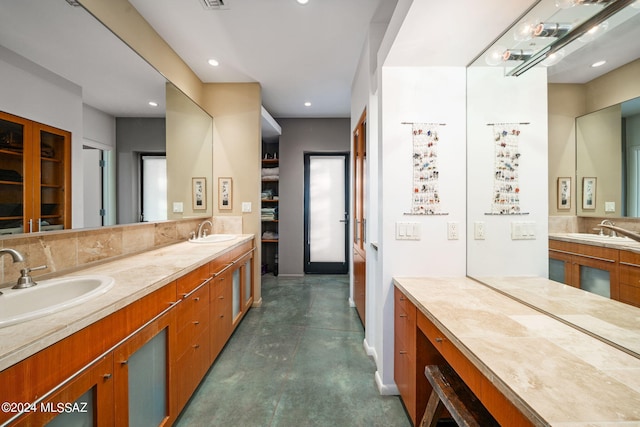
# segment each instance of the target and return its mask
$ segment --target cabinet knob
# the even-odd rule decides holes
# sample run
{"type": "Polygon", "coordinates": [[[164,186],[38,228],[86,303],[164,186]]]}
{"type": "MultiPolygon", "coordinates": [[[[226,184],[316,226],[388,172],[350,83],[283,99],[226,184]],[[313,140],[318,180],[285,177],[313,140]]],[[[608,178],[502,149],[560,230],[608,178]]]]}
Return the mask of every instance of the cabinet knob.
{"type": "Polygon", "coordinates": [[[198,321],[193,321],[192,323],[195,325],[199,325],[200,322],[198,321]]]}
{"type": "Polygon", "coordinates": [[[127,365],[128,364],[128,360],[124,360],[120,362],[122,366],[123,365],[127,365]]]}
{"type": "Polygon", "coordinates": [[[194,297],[194,301],[197,302],[200,300],[200,297],[196,297],[195,299],[194,297]]]}
{"type": "Polygon", "coordinates": [[[434,339],[436,340],[435,341],[439,343],[441,343],[445,340],[442,338],[438,337],[434,339]]]}
{"type": "Polygon", "coordinates": [[[197,349],[201,346],[198,344],[197,344],[193,345],[194,350],[195,349],[197,349]]]}
{"type": "Polygon", "coordinates": [[[107,374],[103,374],[103,378],[106,380],[110,379],[112,376],[112,374],[110,373],[105,373],[107,374]]]}

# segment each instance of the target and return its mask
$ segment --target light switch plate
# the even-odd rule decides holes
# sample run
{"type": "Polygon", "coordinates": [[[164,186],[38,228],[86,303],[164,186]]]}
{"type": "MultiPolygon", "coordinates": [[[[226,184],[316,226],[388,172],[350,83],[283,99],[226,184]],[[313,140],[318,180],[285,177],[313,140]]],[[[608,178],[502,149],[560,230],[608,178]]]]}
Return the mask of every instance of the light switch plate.
{"type": "Polygon", "coordinates": [[[396,222],[396,240],[420,240],[421,230],[420,223],[410,222],[396,222]]]}
{"type": "Polygon", "coordinates": [[[536,223],[533,221],[512,221],[511,224],[511,240],[536,240],[536,223]]]}
{"type": "Polygon", "coordinates": [[[250,202],[242,202],[242,212],[244,213],[248,213],[252,212],[252,203],[250,202]]]}
{"type": "Polygon", "coordinates": [[[183,213],[184,210],[182,202],[173,202],[173,213],[183,213]]]}
{"type": "Polygon", "coordinates": [[[609,202],[605,202],[605,212],[610,213],[616,212],[615,211],[615,202],[611,201],[609,202]]]}

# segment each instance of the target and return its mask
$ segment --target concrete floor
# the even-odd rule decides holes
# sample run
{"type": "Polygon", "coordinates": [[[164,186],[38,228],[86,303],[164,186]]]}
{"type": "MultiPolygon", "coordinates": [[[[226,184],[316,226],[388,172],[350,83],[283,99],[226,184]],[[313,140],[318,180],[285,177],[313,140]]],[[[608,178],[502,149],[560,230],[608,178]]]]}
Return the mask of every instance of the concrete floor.
{"type": "Polygon", "coordinates": [[[263,276],[262,288],[263,306],[250,310],[198,388],[176,423],[177,426],[276,426],[291,427],[318,426],[347,427],[356,426],[405,427],[411,425],[398,396],[380,396],[374,381],[375,365],[363,349],[364,332],[355,310],[348,305],[349,285],[348,276],[313,275],[297,278],[263,276]]]}

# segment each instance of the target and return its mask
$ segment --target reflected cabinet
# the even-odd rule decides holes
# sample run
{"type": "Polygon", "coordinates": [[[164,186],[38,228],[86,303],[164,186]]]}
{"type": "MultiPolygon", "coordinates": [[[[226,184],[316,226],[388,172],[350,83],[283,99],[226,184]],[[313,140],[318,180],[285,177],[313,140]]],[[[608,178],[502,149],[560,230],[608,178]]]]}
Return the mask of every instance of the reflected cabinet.
{"type": "Polygon", "coordinates": [[[66,229],[71,227],[71,174],[70,163],[71,133],[6,113],[0,111],[0,234],[28,233],[41,231],[66,229]]]}

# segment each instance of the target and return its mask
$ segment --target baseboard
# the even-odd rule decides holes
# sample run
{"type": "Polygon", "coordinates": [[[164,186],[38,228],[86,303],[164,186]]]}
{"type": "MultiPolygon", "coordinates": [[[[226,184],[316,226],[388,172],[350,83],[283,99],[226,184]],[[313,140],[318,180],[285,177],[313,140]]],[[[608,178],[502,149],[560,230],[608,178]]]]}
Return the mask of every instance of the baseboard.
{"type": "Polygon", "coordinates": [[[374,347],[369,345],[366,338],[363,341],[363,346],[367,355],[370,357],[372,357],[377,367],[378,362],[377,353],[374,347]]]}
{"type": "Polygon", "coordinates": [[[349,306],[353,308],[354,306],[355,308],[355,303],[353,299],[351,297],[347,300],[349,301],[349,306]]]}
{"type": "Polygon", "coordinates": [[[383,384],[378,370],[375,373],[375,381],[380,394],[381,395],[398,395],[400,394],[396,384],[395,383],[389,384],[383,384]]]}

